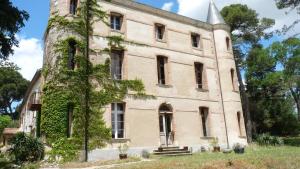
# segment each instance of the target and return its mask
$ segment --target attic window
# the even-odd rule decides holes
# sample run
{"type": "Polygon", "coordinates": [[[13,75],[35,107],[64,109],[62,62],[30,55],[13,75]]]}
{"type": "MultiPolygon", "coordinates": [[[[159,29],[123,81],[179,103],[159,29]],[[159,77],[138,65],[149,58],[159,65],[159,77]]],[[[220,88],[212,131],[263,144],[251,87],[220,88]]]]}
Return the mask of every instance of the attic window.
{"type": "Polygon", "coordinates": [[[120,31],[122,27],[123,17],[121,14],[115,13],[111,13],[111,18],[110,16],[111,24],[111,29],[120,31]]]}

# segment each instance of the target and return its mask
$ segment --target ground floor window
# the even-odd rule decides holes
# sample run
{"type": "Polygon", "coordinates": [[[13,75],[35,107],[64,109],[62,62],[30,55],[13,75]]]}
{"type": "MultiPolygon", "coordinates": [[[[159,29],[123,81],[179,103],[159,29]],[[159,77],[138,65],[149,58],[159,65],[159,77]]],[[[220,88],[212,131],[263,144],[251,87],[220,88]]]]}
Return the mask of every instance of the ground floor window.
{"type": "Polygon", "coordinates": [[[204,137],[208,137],[209,135],[210,134],[208,129],[209,129],[208,123],[209,109],[206,107],[200,107],[200,112],[202,125],[203,135],[204,137]]]}
{"type": "Polygon", "coordinates": [[[117,139],[124,138],[124,112],[125,104],[123,103],[112,103],[111,108],[111,115],[112,133],[112,137],[113,139],[117,139]]]}

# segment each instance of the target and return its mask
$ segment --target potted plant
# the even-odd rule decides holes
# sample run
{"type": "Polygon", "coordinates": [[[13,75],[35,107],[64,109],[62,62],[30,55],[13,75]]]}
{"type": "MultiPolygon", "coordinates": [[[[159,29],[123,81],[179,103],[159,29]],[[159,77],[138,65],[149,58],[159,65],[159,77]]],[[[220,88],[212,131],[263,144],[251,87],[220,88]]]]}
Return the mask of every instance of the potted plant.
{"type": "Polygon", "coordinates": [[[121,144],[118,148],[119,152],[119,157],[122,161],[122,159],[127,159],[127,152],[129,148],[130,147],[126,144],[121,145],[123,144],[121,144]]]}
{"type": "Polygon", "coordinates": [[[237,143],[233,145],[233,149],[236,154],[243,154],[245,151],[245,147],[239,143],[237,143]]]}
{"type": "Polygon", "coordinates": [[[188,150],[188,146],[184,146],[183,149],[184,150],[188,151],[186,150],[188,150]]]}
{"type": "Polygon", "coordinates": [[[213,138],[211,142],[211,146],[213,147],[213,152],[220,152],[220,148],[218,138],[216,137],[214,138],[213,138]]]}

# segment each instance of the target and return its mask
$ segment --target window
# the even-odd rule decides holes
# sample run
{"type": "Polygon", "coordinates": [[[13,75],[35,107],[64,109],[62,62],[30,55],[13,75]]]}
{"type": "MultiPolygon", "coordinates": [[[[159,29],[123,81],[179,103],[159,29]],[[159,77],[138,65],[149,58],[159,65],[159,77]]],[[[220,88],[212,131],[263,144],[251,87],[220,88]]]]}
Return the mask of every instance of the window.
{"type": "Polygon", "coordinates": [[[68,105],[67,116],[67,125],[68,123],[67,130],[67,136],[69,139],[72,135],[72,128],[73,118],[73,114],[74,106],[71,104],[68,105]]]}
{"type": "Polygon", "coordinates": [[[76,42],[72,40],[69,41],[68,57],[68,69],[70,70],[74,70],[75,66],[75,62],[76,46],[76,42]]]}
{"type": "Polygon", "coordinates": [[[241,123],[241,113],[239,112],[237,112],[237,116],[238,124],[239,132],[240,136],[242,136],[241,123]]]}
{"type": "Polygon", "coordinates": [[[167,58],[163,56],[158,56],[157,59],[157,64],[158,80],[158,84],[165,85],[166,83],[166,70],[167,58]]]}
{"type": "Polygon", "coordinates": [[[123,57],[123,53],[125,52],[117,50],[113,50],[111,54],[111,74],[113,79],[117,80],[121,80],[122,78],[122,73],[123,57]]]}
{"type": "Polygon", "coordinates": [[[75,15],[77,10],[77,2],[78,4],[77,0],[70,0],[70,9],[69,13],[73,15],[75,15]]]}
{"type": "Polygon", "coordinates": [[[155,35],[157,40],[164,40],[165,38],[165,26],[161,24],[155,24],[155,35]]]}
{"type": "Polygon", "coordinates": [[[195,48],[199,48],[200,46],[200,35],[195,33],[193,33],[191,34],[192,46],[195,48]]]}
{"type": "Polygon", "coordinates": [[[209,109],[205,107],[200,107],[201,120],[202,122],[203,136],[205,137],[209,136],[208,127],[208,121],[209,109]]]}
{"type": "Polygon", "coordinates": [[[231,80],[233,91],[235,91],[235,71],[236,70],[232,69],[230,71],[231,76],[231,80]]]}
{"type": "Polygon", "coordinates": [[[194,64],[195,68],[195,74],[197,86],[197,88],[202,89],[203,89],[203,64],[201,63],[197,63],[197,62],[194,64]]]}
{"type": "Polygon", "coordinates": [[[115,13],[111,13],[111,19],[110,17],[111,21],[111,29],[120,31],[122,26],[123,18],[124,17],[120,14],[115,13]]]}
{"type": "Polygon", "coordinates": [[[230,49],[230,41],[229,37],[226,37],[226,45],[228,52],[230,49]]]}
{"type": "Polygon", "coordinates": [[[125,104],[121,103],[112,103],[111,106],[111,115],[112,133],[112,137],[113,139],[117,139],[124,138],[124,116],[125,104]]]}

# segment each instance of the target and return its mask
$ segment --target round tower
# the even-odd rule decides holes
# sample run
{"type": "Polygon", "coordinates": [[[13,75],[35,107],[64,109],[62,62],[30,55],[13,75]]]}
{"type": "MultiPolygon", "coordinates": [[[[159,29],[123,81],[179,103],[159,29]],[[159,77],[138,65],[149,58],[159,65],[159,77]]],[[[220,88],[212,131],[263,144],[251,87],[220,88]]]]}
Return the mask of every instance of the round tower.
{"type": "Polygon", "coordinates": [[[226,131],[227,147],[231,147],[233,144],[238,143],[247,144],[246,134],[244,121],[241,101],[238,84],[236,66],[234,58],[231,37],[230,28],[225,22],[214,2],[211,0],[210,2],[207,20],[208,23],[212,25],[213,29],[212,28],[214,43],[216,63],[218,69],[219,81],[220,92],[222,103],[223,112],[224,118],[224,126],[226,131]]]}

